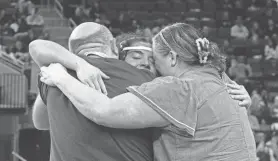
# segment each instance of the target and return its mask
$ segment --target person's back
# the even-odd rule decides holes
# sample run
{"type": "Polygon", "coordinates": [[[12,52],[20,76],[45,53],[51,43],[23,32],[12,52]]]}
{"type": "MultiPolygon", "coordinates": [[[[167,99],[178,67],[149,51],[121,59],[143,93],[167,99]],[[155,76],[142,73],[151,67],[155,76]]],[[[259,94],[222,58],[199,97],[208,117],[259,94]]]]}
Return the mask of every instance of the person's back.
{"type": "MultiPolygon", "coordinates": [[[[117,161],[149,161],[153,159],[151,129],[137,130],[112,129],[99,126],[83,116],[73,105],[68,99],[58,88],[50,87],[40,83],[40,87],[42,99],[47,103],[48,112],[50,124],[51,142],[51,161],[88,161],[94,160],[117,161]]],[[[126,87],[133,85],[138,85],[151,80],[156,77],[147,71],[137,69],[120,60],[100,58],[94,59],[85,58],[87,61],[100,69],[110,77],[110,79],[104,81],[110,98],[126,92],[126,87]]],[[[76,77],[74,72],[70,71],[71,74],[76,77]]],[[[75,91],[79,93],[83,91],[75,91]]]]}
{"type": "Polygon", "coordinates": [[[218,72],[213,68],[206,67],[208,68],[202,68],[188,72],[181,78],[185,80],[193,91],[198,101],[197,106],[197,120],[194,137],[177,136],[178,144],[184,148],[183,153],[178,154],[180,158],[186,158],[191,161],[210,161],[214,160],[237,161],[255,161],[256,158],[254,137],[249,123],[246,109],[239,106],[237,101],[233,100],[228,93],[225,85],[218,72]]]}

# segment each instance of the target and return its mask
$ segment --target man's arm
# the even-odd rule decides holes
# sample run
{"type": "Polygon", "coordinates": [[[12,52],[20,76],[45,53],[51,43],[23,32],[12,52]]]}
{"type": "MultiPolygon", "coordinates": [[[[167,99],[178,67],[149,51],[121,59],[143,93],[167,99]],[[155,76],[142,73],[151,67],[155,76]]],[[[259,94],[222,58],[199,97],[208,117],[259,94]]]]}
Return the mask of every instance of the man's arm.
{"type": "Polygon", "coordinates": [[[115,97],[111,99],[97,91],[81,83],[67,73],[60,76],[59,80],[55,83],[60,90],[64,93],[79,111],[84,116],[98,124],[109,127],[116,128],[135,129],[139,128],[156,127],[163,127],[171,123],[165,119],[159,114],[136,96],[130,93],[123,94],[119,96],[115,97]],[[76,91],[83,91],[77,93],[76,91]],[[96,97],[98,99],[92,99],[96,97]]]}
{"type": "Polygon", "coordinates": [[[81,64],[85,62],[87,63],[86,61],[74,54],[70,52],[69,51],[58,44],[57,43],[46,40],[33,40],[29,45],[29,52],[31,56],[36,63],[39,67],[51,65],[49,64],[54,63],[59,63],[66,67],[66,68],[77,71],[78,64],[81,64]]]}
{"type": "Polygon", "coordinates": [[[49,130],[49,121],[48,114],[46,106],[43,101],[39,93],[35,101],[33,108],[32,119],[35,127],[40,130],[49,130]]]}

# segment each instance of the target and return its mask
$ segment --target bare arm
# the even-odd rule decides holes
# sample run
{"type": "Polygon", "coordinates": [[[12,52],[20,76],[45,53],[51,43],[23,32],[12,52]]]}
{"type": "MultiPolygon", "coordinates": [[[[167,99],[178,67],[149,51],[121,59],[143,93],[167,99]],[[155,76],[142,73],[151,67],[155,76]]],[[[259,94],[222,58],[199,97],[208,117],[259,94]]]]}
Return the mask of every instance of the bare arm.
{"type": "Polygon", "coordinates": [[[49,130],[49,121],[48,114],[46,106],[43,102],[40,95],[38,95],[35,101],[33,108],[32,119],[34,124],[37,129],[42,130],[49,130]]]}
{"type": "Polygon", "coordinates": [[[123,94],[118,96],[111,99],[99,92],[81,83],[70,75],[66,73],[61,76],[56,83],[57,87],[66,95],[75,106],[84,116],[98,124],[109,127],[118,128],[134,129],[138,128],[157,127],[165,126],[171,124],[159,114],[150,107],[136,96],[130,93],[123,94]],[[76,91],[83,91],[77,93],[76,91]]]}
{"type": "Polygon", "coordinates": [[[70,52],[66,49],[57,43],[45,40],[34,40],[36,41],[32,41],[29,45],[29,51],[33,59],[39,67],[51,65],[49,64],[54,63],[58,63],[69,69],[75,70],[80,81],[99,91],[101,91],[105,94],[107,94],[107,91],[104,83],[102,79],[102,78],[106,79],[110,78],[102,72],[97,68],[91,65],[81,58],[70,52]]]}
{"type": "Polygon", "coordinates": [[[51,65],[49,64],[54,63],[59,63],[66,67],[66,68],[71,69],[76,71],[78,66],[78,64],[86,62],[86,61],[70,52],[69,51],[58,44],[54,42],[46,40],[33,40],[29,45],[29,51],[31,56],[36,63],[39,67],[51,65]]]}

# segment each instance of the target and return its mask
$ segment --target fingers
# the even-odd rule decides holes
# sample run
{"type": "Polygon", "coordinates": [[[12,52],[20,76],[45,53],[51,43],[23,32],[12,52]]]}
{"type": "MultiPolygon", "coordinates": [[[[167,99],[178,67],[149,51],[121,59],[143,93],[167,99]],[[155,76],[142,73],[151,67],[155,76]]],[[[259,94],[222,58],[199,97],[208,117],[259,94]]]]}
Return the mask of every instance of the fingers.
{"type": "Polygon", "coordinates": [[[240,101],[249,99],[246,97],[248,96],[243,95],[232,95],[231,97],[235,100],[239,100],[240,101]]]}
{"type": "Polygon", "coordinates": [[[94,89],[96,89],[94,83],[91,81],[85,81],[84,84],[94,89]]]}
{"type": "Polygon", "coordinates": [[[100,74],[102,78],[106,79],[110,79],[110,77],[106,75],[106,74],[101,71],[100,70],[100,74]]]}
{"type": "Polygon", "coordinates": [[[101,92],[100,86],[98,80],[99,79],[95,79],[93,83],[94,83],[95,89],[96,90],[100,92],[101,92]]]}
{"type": "Polygon", "coordinates": [[[98,80],[102,93],[106,95],[108,94],[104,83],[101,77],[99,77],[98,80]]]}
{"type": "Polygon", "coordinates": [[[244,86],[241,86],[237,84],[227,84],[226,83],[227,87],[234,89],[240,89],[244,86]]]}
{"type": "Polygon", "coordinates": [[[237,89],[236,90],[232,89],[229,89],[228,92],[230,95],[245,95],[245,91],[237,89]]]}
{"type": "Polygon", "coordinates": [[[246,100],[239,102],[239,106],[244,107],[248,107],[249,106],[249,102],[246,100]]]}

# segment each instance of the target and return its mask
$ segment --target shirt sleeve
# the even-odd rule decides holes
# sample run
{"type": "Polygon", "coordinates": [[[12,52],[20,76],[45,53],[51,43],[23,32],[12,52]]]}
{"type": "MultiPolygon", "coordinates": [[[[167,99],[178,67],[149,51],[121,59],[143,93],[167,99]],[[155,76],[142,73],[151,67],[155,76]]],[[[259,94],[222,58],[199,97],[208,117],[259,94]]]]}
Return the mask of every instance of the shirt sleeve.
{"type": "Polygon", "coordinates": [[[129,92],[133,93],[135,95],[150,106],[152,108],[171,123],[172,127],[179,132],[184,132],[188,135],[194,136],[197,120],[197,101],[195,95],[192,91],[190,85],[187,81],[178,78],[172,77],[164,77],[160,78],[157,78],[151,82],[145,83],[140,86],[132,86],[127,88],[129,92]]]}
{"type": "Polygon", "coordinates": [[[45,105],[47,105],[47,95],[49,87],[49,86],[44,83],[40,81],[40,76],[38,76],[38,85],[39,93],[45,105]]]}

